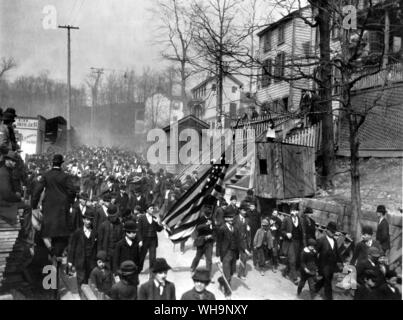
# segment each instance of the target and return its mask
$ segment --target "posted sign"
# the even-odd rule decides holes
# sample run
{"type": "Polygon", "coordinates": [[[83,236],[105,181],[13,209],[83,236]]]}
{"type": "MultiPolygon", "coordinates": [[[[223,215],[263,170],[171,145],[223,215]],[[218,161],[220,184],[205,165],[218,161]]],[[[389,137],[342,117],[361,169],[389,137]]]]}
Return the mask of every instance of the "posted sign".
{"type": "Polygon", "coordinates": [[[40,142],[38,137],[39,133],[39,119],[31,118],[16,118],[15,126],[16,125],[15,131],[17,140],[20,145],[22,152],[21,156],[24,159],[26,155],[30,155],[35,154],[39,152],[38,148],[39,148],[40,142]]]}

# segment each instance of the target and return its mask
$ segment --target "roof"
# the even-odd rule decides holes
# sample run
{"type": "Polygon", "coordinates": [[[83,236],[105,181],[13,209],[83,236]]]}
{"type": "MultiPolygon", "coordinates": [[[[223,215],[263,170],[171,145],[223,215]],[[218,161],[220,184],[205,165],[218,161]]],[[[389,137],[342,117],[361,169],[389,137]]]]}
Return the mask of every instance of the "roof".
{"type": "Polygon", "coordinates": [[[260,37],[269,30],[273,29],[282,24],[298,16],[299,12],[308,8],[310,8],[310,6],[308,5],[292,12],[273,23],[272,23],[266,27],[262,30],[257,33],[257,36],[260,37]]]}
{"type": "MultiPolygon", "coordinates": [[[[201,120],[193,115],[189,115],[177,121],[178,126],[190,120],[190,121],[194,121],[196,123],[200,126],[206,128],[204,129],[208,129],[209,127],[209,125],[205,122],[201,120]]],[[[167,126],[162,129],[167,132],[170,131],[171,124],[167,126]]]]}
{"type": "MultiPolygon", "coordinates": [[[[352,105],[355,109],[362,110],[367,107],[371,106],[380,94],[382,95],[378,102],[376,107],[372,108],[368,114],[365,121],[360,128],[358,136],[360,144],[360,150],[403,150],[403,132],[401,125],[403,122],[403,83],[397,83],[387,88],[381,93],[379,88],[375,88],[358,92],[353,96],[351,101],[352,105]]],[[[340,125],[339,140],[339,150],[349,150],[349,128],[347,119],[343,118],[340,125]]]]}
{"type": "MultiPolygon", "coordinates": [[[[211,76],[191,89],[192,92],[197,89],[201,87],[211,81],[215,79],[217,77],[215,76],[211,76]]],[[[231,74],[228,74],[224,76],[224,78],[228,78],[230,79],[241,87],[243,87],[243,83],[231,74]]]]}

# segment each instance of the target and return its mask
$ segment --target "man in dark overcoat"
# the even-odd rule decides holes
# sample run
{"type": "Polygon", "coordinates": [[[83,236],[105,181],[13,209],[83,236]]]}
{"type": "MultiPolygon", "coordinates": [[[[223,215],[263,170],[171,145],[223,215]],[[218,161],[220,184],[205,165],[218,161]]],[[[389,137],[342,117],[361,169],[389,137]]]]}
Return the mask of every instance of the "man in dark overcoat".
{"type": "Polygon", "coordinates": [[[389,224],[386,218],[387,211],[384,205],[379,205],[377,208],[376,213],[377,211],[377,216],[379,220],[376,232],[376,240],[380,243],[383,253],[387,256],[389,252],[390,248],[390,239],[389,228],[389,224]]]}
{"type": "Polygon", "coordinates": [[[315,288],[316,294],[323,287],[324,287],[325,300],[333,300],[332,282],[334,273],[339,270],[338,263],[342,263],[339,253],[336,240],[334,236],[337,230],[337,226],[335,222],[329,222],[326,229],[324,236],[317,240],[317,246],[316,250],[318,254],[318,272],[321,279],[316,283],[315,288]]]}
{"type": "Polygon", "coordinates": [[[88,283],[88,280],[91,272],[96,265],[97,245],[97,235],[96,230],[93,230],[92,225],[94,217],[94,208],[88,207],[83,217],[83,227],[75,231],[71,236],[68,251],[68,255],[67,260],[70,267],[74,267],[77,273],[77,280],[78,288],[80,289],[82,284],[88,283]]]}
{"type": "Polygon", "coordinates": [[[68,243],[68,239],[71,232],[70,228],[71,224],[70,219],[70,208],[74,201],[75,197],[75,189],[70,176],[62,171],[61,167],[64,161],[62,155],[56,154],[53,158],[52,165],[52,169],[45,174],[35,187],[31,201],[32,209],[37,211],[41,193],[45,190],[42,206],[43,220],[41,232],[41,237],[51,239],[51,253],[60,257],[68,243]]]}

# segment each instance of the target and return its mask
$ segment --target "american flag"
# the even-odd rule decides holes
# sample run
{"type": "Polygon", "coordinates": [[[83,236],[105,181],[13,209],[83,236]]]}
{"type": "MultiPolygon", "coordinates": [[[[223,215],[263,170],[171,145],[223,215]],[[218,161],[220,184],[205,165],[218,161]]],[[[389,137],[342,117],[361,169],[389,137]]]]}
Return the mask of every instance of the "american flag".
{"type": "Polygon", "coordinates": [[[206,199],[212,196],[216,197],[224,191],[223,187],[224,179],[228,166],[225,162],[225,156],[223,155],[218,163],[212,164],[212,167],[186,192],[173,206],[165,215],[162,219],[162,223],[165,224],[169,237],[172,242],[177,243],[187,239],[191,236],[197,226],[201,221],[202,214],[201,210],[206,201],[206,199]]]}

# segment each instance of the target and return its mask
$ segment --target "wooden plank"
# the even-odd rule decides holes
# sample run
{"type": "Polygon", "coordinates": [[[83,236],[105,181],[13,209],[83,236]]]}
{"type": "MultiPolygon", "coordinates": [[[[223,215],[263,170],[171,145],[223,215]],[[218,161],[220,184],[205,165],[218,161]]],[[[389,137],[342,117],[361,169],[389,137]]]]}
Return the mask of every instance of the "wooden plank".
{"type": "Polygon", "coordinates": [[[85,284],[82,284],[81,289],[84,295],[87,300],[98,300],[97,297],[91,289],[89,285],[85,284]]]}

